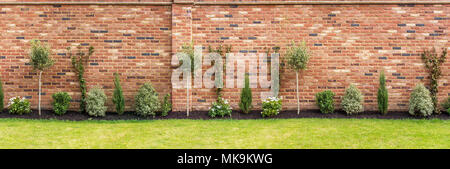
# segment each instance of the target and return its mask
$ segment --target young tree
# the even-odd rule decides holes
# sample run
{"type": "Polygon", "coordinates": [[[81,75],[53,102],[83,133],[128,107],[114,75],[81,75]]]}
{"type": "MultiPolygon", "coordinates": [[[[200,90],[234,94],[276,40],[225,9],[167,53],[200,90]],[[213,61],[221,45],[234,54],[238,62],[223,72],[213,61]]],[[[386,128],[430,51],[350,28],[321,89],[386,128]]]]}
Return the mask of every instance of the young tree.
{"type": "Polygon", "coordinates": [[[41,87],[41,82],[42,72],[46,69],[52,66],[54,63],[50,56],[51,54],[50,48],[48,45],[40,44],[42,43],[38,40],[32,40],[31,42],[30,63],[35,71],[39,71],[39,92],[38,94],[39,98],[39,102],[38,107],[39,115],[41,115],[41,96],[42,92],[41,87]]]}
{"type": "Polygon", "coordinates": [[[120,84],[120,81],[118,73],[114,73],[115,79],[114,78],[115,89],[113,94],[113,98],[112,100],[115,105],[117,113],[120,115],[122,115],[124,113],[125,105],[125,100],[123,95],[122,88],[120,84]]]}
{"type": "Polygon", "coordinates": [[[307,68],[307,64],[311,55],[308,48],[307,49],[306,44],[304,41],[299,45],[295,45],[297,44],[293,43],[291,48],[287,51],[286,58],[287,56],[287,62],[288,66],[296,72],[296,78],[297,106],[298,110],[297,112],[299,115],[300,111],[299,88],[299,80],[298,82],[299,77],[298,77],[301,70],[305,70],[307,68]]]}
{"type": "Polygon", "coordinates": [[[428,69],[430,77],[431,82],[430,83],[430,92],[434,107],[434,111],[437,115],[441,113],[438,107],[438,101],[437,97],[438,89],[438,81],[441,76],[442,72],[441,69],[441,65],[445,62],[447,51],[444,47],[442,50],[442,53],[439,57],[436,51],[433,47],[431,51],[427,50],[424,51],[421,55],[422,59],[425,64],[425,67],[428,69]]]}
{"type": "Polygon", "coordinates": [[[75,73],[77,73],[79,81],[81,93],[80,110],[83,113],[87,112],[86,111],[86,82],[84,78],[84,74],[85,66],[87,66],[88,61],[90,57],[94,52],[94,47],[90,46],[90,47],[87,54],[82,51],[81,50],[81,45],[79,45],[78,48],[78,52],[72,54],[71,49],[70,47],[67,48],[67,52],[69,56],[71,59],[72,65],[75,70],[75,73]]]}
{"type": "Polygon", "coordinates": [[[379,81],[380,85],[378,91],[377,99],[378,103],[378,107],[381,114],[387,114],[388,104],[388,92],[386,86],[386,82],[384,72],[383,70],[380,74],[379,81]]]}
{"type": "Polygon", "coordinates": [[[190,95],[189,97],[191,82],[191,78],[196,75],[196,71],[200,68],[201,68],[201,62],[200,57],[199,59],[197,55],[195,55],[195,51],[193,43],[189,43],[191,44],[184,44],[182,47],[181,52],[185,55],[179,55],[179,59],[181,63],[184,60],[190,60],[189,67],[182,67],[183,63],[179,66],[183,68],[183,71],[191,72],[189,73],[188,74],[186,88],[186,106],[187,116],[189,116],[190,106],[190,95]],[[187,56],[189,58],[183,58],[183,56],[187,56]]]}

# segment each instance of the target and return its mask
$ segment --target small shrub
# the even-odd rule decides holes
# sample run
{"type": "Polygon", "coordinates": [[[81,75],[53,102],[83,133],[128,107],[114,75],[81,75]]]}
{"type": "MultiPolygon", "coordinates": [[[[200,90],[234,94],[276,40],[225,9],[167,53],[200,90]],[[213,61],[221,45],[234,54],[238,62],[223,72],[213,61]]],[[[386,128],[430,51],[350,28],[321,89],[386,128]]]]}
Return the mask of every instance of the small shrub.
{"type": "Polygon", "coordinates": [[[145,83],[139,90],[137,95],[135,97],[135,101],[136,113],[139,115],[144,116],[148,116],[150,115],[154,117],[156,114],[156,110],[157,112],[160,108],[160,103],[158,98],[158,94],[155,90],[150,83],[145,83]]]}
{"type": "Polygon", "coordinates": [[[381,72],[379,79],[380,86],[379,87],[377,96],[378,108],[381,114],[387,114],[388,110],[388,92],[385,84],[386,82],[384,72],[381,72]]]}
{"type": "Polygon", "coordinates": [[[119,115],[122,115],[124,113],[125,105],[125,100],[123,94],[122,88],[120,84],[119,75],[116,73],[114,74],[115,78],[114,80],[115,88],[113,95],[113,99],[112,100],[115,105],[116,111],[119,115]]]}
{"type": "Polygon", "coordinates": [[[59,92],[52,95],[53,100],[53,104],[52,102],[54,113],[57,115],[61,115],[65,114],[68,109],[70,105],[71,97],[67,92],[59,92]]]}
{"type": "Polygon", "coordinates": [[[245,85],[241,92],[240,99],[239,107],[244,113],[248,113],[252,107],[252,94],[251,90],[249,86],[249,76],[247,73],[245,76],[245,85]]]}
{"type": "Polygon", "coordinates": [[[269,117],[278,115],[282,108],[282,99],[281,99],[277,97],[270,97],[268,98],[262,102],[262,109],[263,111],[261,113],[262,117],[269,117]]]}
{"type": "Polygon", "coordinates": [[[106,115],[105,113],[107,109],[107,108],[105,105],[105,103],[107,99],[107,97],[102,89],[96,87],[96,88],[91,89],[87,94],[86,101],[86,109],[87,113],[91,116],[98,116],[102,117],[106,115]]]}
{"type": "Polygon", "coordinates": [[[330,90],[325,90],[327,91],[320,92],[316,94],[316,102],[321,112],[325,114],[332,113],[334,112],[334,102],[333,97],[336,95],[330,90]]]}
{"type": "Polygon", "coordinates": [[[442,105],[443,109],[447,111],[448,114],[450,114],[450,97],[448,97],[446,101],[445,100],[443,104],[442,102],[442,105]]]}
{"type": "Polygon", "coordinates": [[[216,102],[213,103],[211,108],[209,110],[208,115],[213,118],[216,117],[220,116],[221,117],[227,116],[231,116],[232,109],[228,103],[228,101],[227,100],[220,97],[219,97],[216,102]]]}
{"type": "Polygon", "coordinates": [[[350,87],[345,90],[345,95],[344,93],[343,99],[341,104],[344,111],[349,115],[358,113],[364,111],[363,104],[362,106],[363,98],[363,97],[361,93],[358,88],[355,85],[351,84],[350,87]]]}
{"type": "Polygon", "coordinates": [[[23,115],[21,114],[31,113],[30,103],[29,100],[25,99],[26,98],[21,98],[19,95],[18,97],[14,97],[9,100],[9,106],[8,104],[9,113],[12,114],[16,114],[23,115]]]}
{"type": "Polygon", "coordinates": [[[168,95],[165,95],[164,99],[161,105],[161,116],[166,116],[168,115],[168,111],[169,113],[172,109],[172,105],[169,100],[170,96],[170,94],[166,94],[168,95]]]}
{"type": "Polygon", "coordinates": [[[0,77],[0,112],[2,112],[4,108],[4,95],[2,85],[2,81],[0,77]]]}
{"type": "Polygon", "coordinates": [[[411,94],[411,96],[409,102],[409,113],[412,115],[428,116],[432,114],[434,109],[434,107],[433,102],[428,89],[422,84],[418,84],[414,89],[411,94]]]}

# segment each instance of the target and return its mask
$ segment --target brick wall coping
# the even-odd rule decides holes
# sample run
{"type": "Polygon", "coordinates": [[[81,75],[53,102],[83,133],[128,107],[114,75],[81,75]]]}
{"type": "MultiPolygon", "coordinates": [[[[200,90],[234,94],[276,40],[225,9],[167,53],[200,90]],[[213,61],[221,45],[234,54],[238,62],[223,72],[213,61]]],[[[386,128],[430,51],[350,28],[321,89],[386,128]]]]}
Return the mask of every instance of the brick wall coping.
{"type": "Polygon", "coordinates": [[[255,2],[198,2],[186,1],[164,2],[0,2],[0,5],[163,5],[182,4],[205,5],[353,5],[376,4],[450,4],[450,0],[448,1],[277,1],[255,2]]]}

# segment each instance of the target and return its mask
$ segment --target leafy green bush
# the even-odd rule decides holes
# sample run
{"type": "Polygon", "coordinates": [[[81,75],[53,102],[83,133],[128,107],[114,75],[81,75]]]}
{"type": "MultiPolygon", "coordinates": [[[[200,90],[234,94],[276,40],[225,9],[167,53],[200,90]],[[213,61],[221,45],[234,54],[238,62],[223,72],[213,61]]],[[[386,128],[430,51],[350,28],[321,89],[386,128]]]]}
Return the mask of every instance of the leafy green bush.
{"type": "Polygon", "coordinates": [[[91,116],[105,116],[106,114],[107,106],[106,108],[105,103],[107,99],[107,97],[102,89],[96,87],[92,89],[87,93],[86,102],[86,109],[87,113],[91,116]]]}
{"type": "Polygon", "coordinates": [[[414,89],[411,94],[411,96],[409,102],[409,112],[411,115],[415,115],[428,116],[432,114],[434,109],[434,107],[433,102],[428,89],[422,84],[418,84],[414,89]]]}
{"type": "Polygon", "coordinates": [[[68,109],[70,105],[71,97],[67,92],[59,92],[52,95],[53,101],[52,106],[53,104],[53,109],[56,115],[61,115],[65,114],[68,109]]]}
{"type": "Polygon", "coordinates": [[[4,108],[4,95],[2,85],[2,81],[0,77],[0,112],[2,112],[4,108]]]}
{"type": "Polygon", "coordinates": [[[139,90],[137,95],[135,97],[135,101],[136,113],[139,115],[144,116],[148,116],[150,115],[154,117],[156,114],[156,110],[157,112],[160,108],[160,103],[158,98],[158,94],[155,89],[154,89],[150,83],[145,83],[139,90]]]}
{"type": "Polygon", "coordinates": [[[387,114],[388,110],[388,92],[385,84],[386,82],[384,72],[381,72],[379,79],[380,86],[379,86],[377,98],[378,103],[378,107],[381,114],[387,114]]]}
{"type": "Polygon", "coordinates": [[[334,102],[333,98],[335,95],[331,90],[327,90],[322,92],[316,93],[316,102],[321,112],[325,114],[332,113],[334,112],[334,102]]]}
{"type": "Polygon", "coordinates": [[[278,115],[282,108],[282,99],[281,99],[277,97],[270,97],[268,98],[262,102],[262,109],[263,111],[261,113],[262,117],[269,117],[278,115]]]}
{"type": "Polygon", "coordinates": [[[249,76],[247,73],[245,76],[245,85],[241,92],[240,99],[239,107],[244,113],[248,113],[252,107],[252,94],[251,90],[249,86],[249,76]]]}
{"type": "Polygon", "coordinates": [[[30,103],[29,100],[25,99],[26,98],[21,98],[19,95],[18,97],[14,97],[9,100],[9,106],[8,104],[9,113],[12,114],[16,114],[23,115],[21,114],[31,113],[30,103]]]}
{"type": "Polygon", "coordinates": [[[363,99],[363,97],[361,93],[357,87],[355,85],[351,84],[345,91],[342,102],[341,104],[344,111],[349,115],[357,113],[364,111],[363,104],[362,105],[363,99]]]}
{"type": "Polygon", "coordinates": [[[443,109],[447,111],[447,113],[449,113],[450,115],[450,97],[448,97],[446,101],[445,100],[443,104],[442,102],[442,105],[443,109]]]}
{"type": "Polygon", "coordinates": [[[161,116],[166,116],[168,115],[168,111],[169,113],[172,109],[172,105],[169,100],[170,96],[170,94],[166,94],[163,101],[161,105],[161,116]]]}
{"type": "Polygon", "coordinates": [[[121,88],[119,76],[117,73],[114,73],[115,79],[114,78],[115,89],[113,94],[113,98],[112,100],[115,105],[116,111],[119,115],[122,115],[124,113],[125,105],[125,100],[123,95],[122,86],[121,88]]]}
{"type": "Polygon", "coordinates": [[[222,117],[227,116],[231,116],[232,109],[231,109],[230,105],[229,105],[227,100],[220,97],[219,97],[216,102],[213,103],[211,108],[209,110],[208,115],[213,118],[218,116],[222,117]]]}

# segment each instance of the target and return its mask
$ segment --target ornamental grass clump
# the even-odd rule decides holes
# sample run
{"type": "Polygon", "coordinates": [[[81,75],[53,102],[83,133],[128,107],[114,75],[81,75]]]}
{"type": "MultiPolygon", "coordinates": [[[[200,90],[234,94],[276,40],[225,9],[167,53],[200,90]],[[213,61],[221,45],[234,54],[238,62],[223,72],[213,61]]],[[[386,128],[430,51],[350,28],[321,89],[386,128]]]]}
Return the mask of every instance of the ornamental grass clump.
{"type": "Polygon", "coordinates": [[[67,92],[58,92],[52,95],[53,101],[52,103],[54,112],[57,115],[62,115],[66,113],[70,105],[71,97],[67,92]]]}
{"type": "Polygon", "coordinates": [[[54,62],[50,57],[51,53],[50,48],[48,45],[40,44],[42,43],[38,40],[32,40],[31,43],[30,61],[29,64],[32,65],[33,69],[38,71],[39,73],[39,80],[38,103],[38,111],[40,116],[41,114],[41,98],[42,92],[41,85],[42,87],[41,79],[43,71],[53,66],[54,62]]]}
{"type": "Polygon", "coordinates": [[[411,115],[422,116],[429,116],[433,113],[434,107],[432,99],[430,95],[430,91],[422,84],[418,84],[413,90],[409,101],[409,112],[411,115]]]}
{"type": "Polygon", "coordinates": [[[166,94],[162,103],[161,104],[161,116],[166,116],[168,115],[168,111],[169,113],[172,109],[172,105],[169,100],[170,96],[171,96],[170,94],[166,94]]]}
{"type": "Polygon", "coordinates": [[[155,89],[154,89],[150,83],[145,83],[139,90],[137,95],[135,97],[135,103],[136,113],[141,116],[151,116],[155,117],[157,111],[160,110],[160,103],[158,98],[158,94],[155,89]]]}
{"type": "Polygon", "coordinates": [[[92,89],[87,93],[86,102],[86,110],[87,112],[90,116],[101,117],[105,116],[106,114],[107,107],[105,105],[106,99],[107,101],[107,97],[105,94],[103,90],[98,87],[96,87],[92,89]]]}
{"type": "Polygon", "coordinates": [[[333,97],[336,95],[330,90],[325,90],[325,91],[317,93],[316,94],[316,102],[321,112],[325,114],[332,113],[334,112],[334,102],[333,97]]]}
{"type": "Polygon", "coordinates": [[[379,82],[380,84],[377,95],[378,108],[381,114],[386,115],[388,111],[388,92],[386,86],[386,82],[384,72],[382,71],[379,78],[379,82]]]}
{"type": "Polygon", "coordinates": [[[262,117],[270,117],[278,115],[282,108],[282,99],[277,97],[270,97],[268,98],[262,102],[262,109],[263,111],[261,113],[262,117]]]}
{"type": "Polygon", "coordinates": [[[120,115],[122,115],[124,113],[125,105],[125,100],[123,94],[122,88],[120,82],[119,75],[116,73],[114,73],[114,83],[115,87],[113,95],[113,99],[112,100],[115,106],[116,110],[116,112],[120,115]]]}
{"type": "Polygon", "coordinates": [[[445,112],[446,111],[449,115],[450,113],[450,97],[448,97],[447,100],[442,103],[442,106],[445,112]]]}
{"type": "Polygon", "coordinates": [[[19,96],[15,97],[14,97],[9,100],[8,109],[10,114],[16,114],[20,115],[24,114],[31,113],[30,103],[29,100],[25,99],[26,98],[22,98],[19,96]]]}
{"type": "Polygon", "coordinates": [[[363,102],[363,97],[361,93],[357,87],[355,85],[351,84],[345,91],[341,105],[343,109],[347,114],[348,115],[350,115],[358,113],[365,111],[364,110],[362,102],[363,102]]]}

